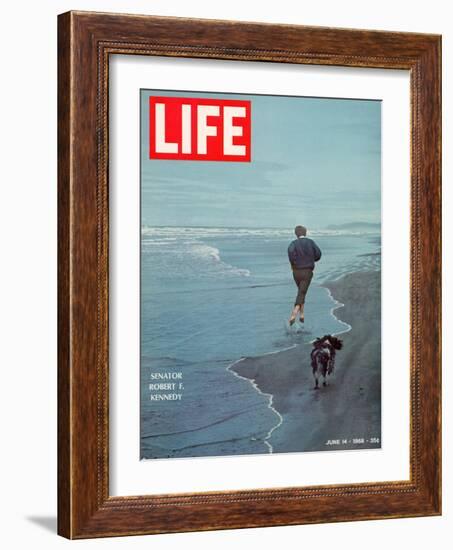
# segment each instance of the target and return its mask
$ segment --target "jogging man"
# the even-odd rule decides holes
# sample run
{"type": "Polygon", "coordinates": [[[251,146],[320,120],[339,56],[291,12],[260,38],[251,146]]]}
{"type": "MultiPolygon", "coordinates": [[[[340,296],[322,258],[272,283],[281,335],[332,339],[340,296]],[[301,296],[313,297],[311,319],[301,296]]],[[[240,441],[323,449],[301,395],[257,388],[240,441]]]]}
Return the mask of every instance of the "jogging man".
{"type": "Polygon", "coordinates": [[[298,288],[298,291],[293,310],[289,319],[289,324],[293,325],[298,314],[301,323],[304,323],[304,309],[305,297],[313,276],[313,271],[316,263],[321,257],[321,251],[314,241],[306,236],[308,230],[303,226],[299,225],[295,227],[296,239],[289,244],[288,251],[288,256],[291,266],[294,280],[298,288]]]}

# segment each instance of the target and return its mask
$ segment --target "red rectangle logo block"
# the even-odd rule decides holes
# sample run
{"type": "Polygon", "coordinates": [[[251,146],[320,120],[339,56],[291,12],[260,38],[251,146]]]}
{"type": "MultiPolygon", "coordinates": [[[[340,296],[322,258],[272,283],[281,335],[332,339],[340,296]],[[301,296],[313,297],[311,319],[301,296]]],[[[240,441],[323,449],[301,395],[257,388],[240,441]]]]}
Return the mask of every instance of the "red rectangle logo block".
{"type": "Polygon", "coordinates": [[[251,162],[251,101],[198,98],[152,96],[149,99],[149,159],[251,162]]]}

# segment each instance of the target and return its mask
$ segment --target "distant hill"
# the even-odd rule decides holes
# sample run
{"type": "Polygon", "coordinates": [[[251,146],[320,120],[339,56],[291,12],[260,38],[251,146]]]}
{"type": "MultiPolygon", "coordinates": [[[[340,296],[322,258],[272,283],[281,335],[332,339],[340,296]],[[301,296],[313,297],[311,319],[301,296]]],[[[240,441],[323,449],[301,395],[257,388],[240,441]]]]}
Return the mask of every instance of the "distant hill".
{"type": "Polygon", "coordinates": [[[351,223],[337,224],[332,224],[327,226],[327,229],[334,230],[380,230],[381,226],[381,223],[359,222],[349,222],[351,223]]]}

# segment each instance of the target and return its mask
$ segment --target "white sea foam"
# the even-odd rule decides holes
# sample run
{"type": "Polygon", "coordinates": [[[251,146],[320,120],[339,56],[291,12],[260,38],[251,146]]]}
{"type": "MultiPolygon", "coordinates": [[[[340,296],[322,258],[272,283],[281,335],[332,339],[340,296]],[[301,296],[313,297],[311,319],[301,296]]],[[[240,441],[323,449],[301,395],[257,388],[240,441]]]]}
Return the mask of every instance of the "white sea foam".
{"type": "Polygon", "coordinates": [[[262,392],[256,383],[254,379],[252,379],[239,375],[236,371],[232,370],[233,366],[243,361],[245,357],[237,360],[230,364],[226,369],[231,372],[237,377],[241,379],[245,380],[251,384],[255,391],[269,399],[268,407],[278,418],[278,422],[269,430],[267,434],[263,440],[263,443],[269,448],[269,453],[273,453],[273,448],[269,440],[274,430],[281,426],[283,422],[283,417],[273,406],[273,401],[274,395],[262,392]]]}
{"type": "MultiPolygon", "coordinates": [[[[157,233],[151,232],[151,234],[147,234],[147,238],[142,239],[142,250],[144,253],[151,252],[155,258],[159,260],[159,264],[163,270],[171,269],[176,271],[181,274],[197,270],[200,277],[211,276],[226,276],[249,277],[252,273],[247,269],[232,265],[222,260],[219,249],[202,241],[199,234],[193,235],[185,234],[178,238],[174,236],[165,236],[161,233],[157,233]]],[[[175,235],[172,231],[169,235],[175,235]]]]}
{"type": "MultiPolygon", "coordinates": [[[[286,237],[290,239],[294,238],[293,232],[291,228],[238,228],[216,227],[153,227],[144,225],[142,228],[142,234],[151,237],[162,237],[166,238],[175,237],[196,237],[201,238],[206,237],[229,236],[259,236],[264,238],[277,237],[286,237]]],[[[371,228],[362,230],[350,229],[315,229],[309,230],[309,236],[315,236],[368,235],[375,235],[379,233],[377,230],[371,228]]]]}
{"type": "Polygon", "coordinates": [[[200,243],[200,244],[196,243],[188,250],[191,254],[205,258],[211,259],[216,262],[220,262],[220,252],[218,248],[207,245],[200,243]]]}
{"type": "Polygon", "coordinates": [[[250,276],[250,270],[233,266],[221,260],[219,248],[197,242],[195,242],[187,249],[187,253],[203,261],[207,261],[215,265],[215,268],[221,273],[231,274],[246,277],[250,276]]]}
{"type": "Polygon", "coordinates": [[[333,334],[333,336],[337,336],[341,334],[346,333],[352,330],[352,326],[338,318],[335,314],[335,311],[340,308],[344,306],[344,304],[334,298],[331,292],[327,287],[323,287],[327,292],[330,298],[334,303],[334,306],[331,308],[330,313],[335,319],[337,321],[344,326],[344,330],[339,331],[333,334]]]}

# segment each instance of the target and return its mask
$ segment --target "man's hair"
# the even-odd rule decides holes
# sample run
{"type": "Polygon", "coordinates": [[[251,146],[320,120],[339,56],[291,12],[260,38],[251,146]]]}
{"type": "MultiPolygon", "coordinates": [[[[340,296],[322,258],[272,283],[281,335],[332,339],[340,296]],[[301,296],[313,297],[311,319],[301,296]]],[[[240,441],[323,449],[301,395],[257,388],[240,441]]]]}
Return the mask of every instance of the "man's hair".
{"type": "Polygon", "coordinates": [[[299,225],[295,227],[295,230],[294,230],[297,237],[306,236],[307,232],[307,231],[306,227],[299,225]]]}

